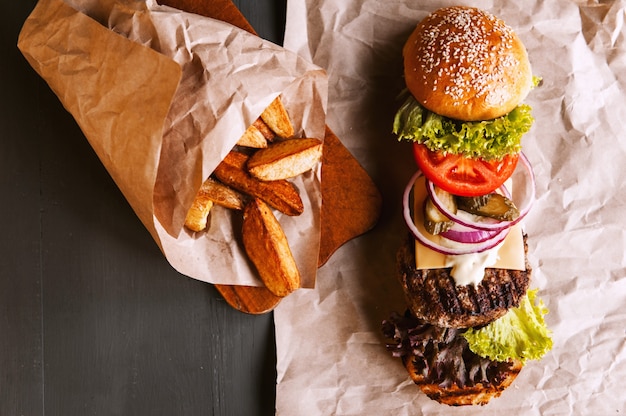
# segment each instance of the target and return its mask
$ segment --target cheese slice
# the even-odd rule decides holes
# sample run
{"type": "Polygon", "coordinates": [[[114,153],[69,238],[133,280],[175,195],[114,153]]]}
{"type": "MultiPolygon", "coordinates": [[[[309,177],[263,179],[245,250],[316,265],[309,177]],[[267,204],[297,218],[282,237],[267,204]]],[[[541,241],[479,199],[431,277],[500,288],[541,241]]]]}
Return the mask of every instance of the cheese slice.
{"type": "MultiPolygon", "coordinates": [[[[492,267],[504,269],[519,270],[525,270],[525,255],[522,231],[520,222],[512,227],[504,241],[498,248],[498,258],[492,267]]],[[[426,236],[436,243],[441,245],[442,237],[430,234],[424,229],[423,204],[427,197],[427,192],[423,175],[415,182],[414,189],[414,218],[415,224],[422,234],[426,236]]],[[[435,251],[419,243],[415,245],[416,269],[434,269],[446,267],[446,255],[435,251]]]]}

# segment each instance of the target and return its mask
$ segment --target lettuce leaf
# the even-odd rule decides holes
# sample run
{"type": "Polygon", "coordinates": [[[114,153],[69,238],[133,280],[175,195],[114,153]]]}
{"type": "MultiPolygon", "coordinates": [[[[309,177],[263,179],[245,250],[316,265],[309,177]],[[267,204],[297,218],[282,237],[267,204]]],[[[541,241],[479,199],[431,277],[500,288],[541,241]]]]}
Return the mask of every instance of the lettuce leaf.
{"type": "Polygon", "coordinates": [[[529,290],[517,308],[512,308],[502,317],[479,329],[469,329],[462,334],[468,342],[471,351],[483,357],[498,361],[505,361],[509,359],[516,359],[525,362],[530,359],[541,359],[552,347],[551,333],[544,322],[544,316],[548,311],[541,300],[536,298],[537,290],[529,290]]]}
{"type": "Polygon", "coordinates": [[[518,153],[521,149],[521,139],[524,134],[529,131],[534,121],[531,112],[531,107],[524,104],[518,106],[507,114],[496,119],[484,121],[464,122],[448,118],[434,113],[421,106],[412,95],[408,93],[408,97],[395,115],[393,127],[393,133],[397,135],[399,140],[413,141],[424,144],[432,151],[441,151],[445,153],[460,154],[470,158],[481,158],[487,160],[499,159],[508,154],[518,153]]]}

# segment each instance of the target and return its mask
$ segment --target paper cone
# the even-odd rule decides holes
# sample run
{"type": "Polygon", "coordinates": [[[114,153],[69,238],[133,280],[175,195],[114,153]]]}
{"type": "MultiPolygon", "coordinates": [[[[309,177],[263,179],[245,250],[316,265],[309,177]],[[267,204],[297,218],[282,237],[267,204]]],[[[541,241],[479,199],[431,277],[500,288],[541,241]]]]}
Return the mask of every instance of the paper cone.
{"type": "MultiPolygon", "coordinates": [[[[46,81],[75,119],[109,173],[173,267],[185,275],[211,283],[257,286],[261,284],[246,257],[238,237],[237,219],[228,210],[213,210],[208,232],[195,234],[183,228],[184,217],[201,183],[232,148],[243,132],[276,96],[280,94],[299,135],[324,138],[327,79],[324,71],[282,48],[226,23],[184,12],[149,1],[114,2],[41,0],[25,23],[17,45],[31,65],[46,81]]],[[[297,218],[277,215],[284,229],[303,277],[302,287],[313,287],[316,275],[320,232],[321,180],[319,167],[295,180],[305,206],[305,213],[297,218]]]]}

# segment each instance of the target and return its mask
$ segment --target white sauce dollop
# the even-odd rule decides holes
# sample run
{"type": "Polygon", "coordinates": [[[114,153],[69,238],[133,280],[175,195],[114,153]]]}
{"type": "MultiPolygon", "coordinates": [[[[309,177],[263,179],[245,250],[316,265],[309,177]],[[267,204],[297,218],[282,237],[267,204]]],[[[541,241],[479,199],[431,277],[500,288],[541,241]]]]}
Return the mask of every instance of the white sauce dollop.
{"type": "MultiPolygon", "coordinates": [[[[485,272],[485,268],[494,266],[499,259],[498,251],[503,242],[494,247],[481,253],[473,253],[461,255],[447,255],[445,258],[445,267],[452,267],[451,274],[458,286],[471,284],[476,285],[480,283],[484,277],[485,272]]],[[[457,215],[462,218],[476,222],[489,221],[485,218],[462,211],[458,211],[457,215]]],[[[463,245],[442,237],[441,244],[452,248],[463,245]]]]}
{"type": "Polygon", "coordinates": [[[498,251],[499,245],[481,253],[475,253],[450,256],[446,256],[445,261],[446,267],[452,267],[451,274],[457,285],[467,285],[471,284],[476,285],[482,281],[485,273],[485,268],[495,265],[499,258],[498,251]]]}

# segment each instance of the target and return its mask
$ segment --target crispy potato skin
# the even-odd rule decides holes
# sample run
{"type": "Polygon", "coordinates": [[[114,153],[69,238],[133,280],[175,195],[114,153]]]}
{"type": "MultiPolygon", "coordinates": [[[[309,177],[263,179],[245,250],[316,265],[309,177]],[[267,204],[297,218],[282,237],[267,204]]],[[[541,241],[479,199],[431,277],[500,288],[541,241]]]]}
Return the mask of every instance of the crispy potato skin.
{"type": "Polygon", "coordinates": [[[292,254],[286,237],[280,225],[268,205],[258,198],[253,198],[246,204],[244,211],[242,231],[244,247],[248,256],[256,268],[262,281],[269,291],[280,297],[286,296],[295,290],[300,286],[300,274],[292,254]]]}
{"type": "Polygon", "coordinates": [[[231,151],[215,170],[214,175],[223,183],[251,196],[261,199],[272,207],[287,215],[294,216],[300,215],[304,210],[303,203],[294,185],[285,180],[267,181],[262,181],[251,176],[248,172],[246,166],[249,157],[241,152],[231,151]]]}
{"type": "Polygon", "coordinates": [[[240,211],[243,210],[246,200],[246,196],[227,186],[209,177],[201,186],[199,193],[204,193],[209,200],[210,200],[215,204],[231,209],[240,211]]]}
{"type": "Polygon", "coordinates": [[[274,131],[263,121],[261,117],[258,117],[252,125],[253,126],[261,133],[268,142],[272,142],[275,139],[276,135],[274,131]]]}

